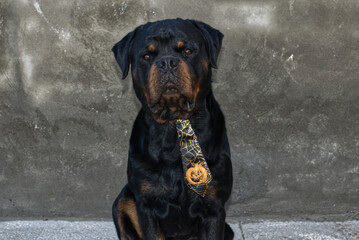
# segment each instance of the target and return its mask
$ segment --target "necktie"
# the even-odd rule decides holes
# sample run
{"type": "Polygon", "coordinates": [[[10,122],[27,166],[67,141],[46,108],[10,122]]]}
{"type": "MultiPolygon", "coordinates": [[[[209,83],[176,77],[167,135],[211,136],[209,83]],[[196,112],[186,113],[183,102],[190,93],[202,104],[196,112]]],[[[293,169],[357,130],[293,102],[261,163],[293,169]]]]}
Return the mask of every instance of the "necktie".
{"type": "Polygon", "coordinates": [[[212,179],[212,176],[209,169],[204,157],[193,129],[192,128],[189,120],[177,120],[176,125],[177,130],[180,141],[180,148],[185,181],[189,187],[195,192],[201,196],[204,197],[206,193],[208,186],[212,179]]]}

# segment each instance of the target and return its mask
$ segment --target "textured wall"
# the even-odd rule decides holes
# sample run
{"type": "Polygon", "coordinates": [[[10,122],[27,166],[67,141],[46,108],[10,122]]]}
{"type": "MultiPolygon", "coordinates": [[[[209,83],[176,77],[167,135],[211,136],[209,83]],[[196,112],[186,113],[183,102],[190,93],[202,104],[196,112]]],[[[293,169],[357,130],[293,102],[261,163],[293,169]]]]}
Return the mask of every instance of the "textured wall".
{"type": "Polygon", "coordinates": [[[60,217],[109,218],[111,203],[126,181],[128,141],[132,124],[140,106],[134,95],[130,77],[120,82],[121,72],[112,55],[111,47],[138,24],[165,18],[194,18],[204,21],[221,30],[225,36],[219,60],[219,69],[214,71],[214,92],[226,117],[234,168],[234,187],[228,216],[343,214],[349,218],[359,218],[359,17],[359,4],[358,0],[332,1],[291,0],[287,1],[227,1],[203,0],[181,1],[154,0],[110,1],[80,0],[72,1],[18,0],[2,1],[0,3],[0,217],[60,217]]]}

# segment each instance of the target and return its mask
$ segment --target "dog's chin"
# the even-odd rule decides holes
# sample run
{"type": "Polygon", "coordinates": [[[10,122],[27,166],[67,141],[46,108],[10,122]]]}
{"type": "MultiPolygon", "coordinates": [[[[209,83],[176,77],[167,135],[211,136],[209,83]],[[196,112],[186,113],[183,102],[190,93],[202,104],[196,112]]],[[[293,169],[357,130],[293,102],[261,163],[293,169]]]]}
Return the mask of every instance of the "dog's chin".
{"type": "Polygon", "coordinates": [[[157,122],[161,124],[167,123],[168,122],[172,122],[178,119],[189,119],[192,114],[192,112],[187,112],[185,113],[177,111],[176,112],[172,112],[166,109],[165,109],[159,114],[152,114],[153,119],[157,122]]]}
{"type": "Polygon", "coordinates": [[[162,95],[158,102],[151,106],[149,106],[150,111],[152,116],[156,121],[160,123],[164,123],[178,119],[188,119],[192,115],[194,111],[196,106],[195,101],[190,100],[184,96],[178,93],[173,93],[169,94],[162,94],[162,95]]]}
{"type": "Polygon", "coordinates": [[[149,104],[148,106],[152,116],[157,122],[162,123],[179,119],[188,119],[192,115],[194,110],[196,106],[195,99],[193,99],[184,92],[180,91],[178,87],[170,82],[162,87],[161,91],[157,94],[152,95],[157,97],[151,99],[147,99],[149,104]]]}

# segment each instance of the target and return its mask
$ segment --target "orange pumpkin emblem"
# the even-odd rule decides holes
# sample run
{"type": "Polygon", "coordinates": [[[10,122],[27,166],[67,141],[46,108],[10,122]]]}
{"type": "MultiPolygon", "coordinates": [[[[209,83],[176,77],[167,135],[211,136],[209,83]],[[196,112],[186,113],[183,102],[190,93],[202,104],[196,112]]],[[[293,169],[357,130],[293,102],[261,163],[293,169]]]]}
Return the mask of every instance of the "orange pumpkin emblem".
{"type": "Polygon", "coordinates": [[[197,164],[193,167],[189,168],[186,172],[186,178],[190,184],[197,185],[202,183],[206,181],[207,179],[207,170],[202,166],[198,164],[197,164]]]}

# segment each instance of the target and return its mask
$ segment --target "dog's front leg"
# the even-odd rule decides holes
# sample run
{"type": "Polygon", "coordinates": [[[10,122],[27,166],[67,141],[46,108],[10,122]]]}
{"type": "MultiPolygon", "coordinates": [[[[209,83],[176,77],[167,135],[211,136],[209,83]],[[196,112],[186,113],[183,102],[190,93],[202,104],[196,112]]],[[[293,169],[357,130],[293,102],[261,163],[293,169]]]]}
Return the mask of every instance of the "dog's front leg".
{"type": "Polygon", "coordinates": [[[202,224],[199,238],[202,240],[223,240],[224,238],[225,218],[225,212],[223,208],[219,209],[217,213],[208,218],[202,224]]]}

